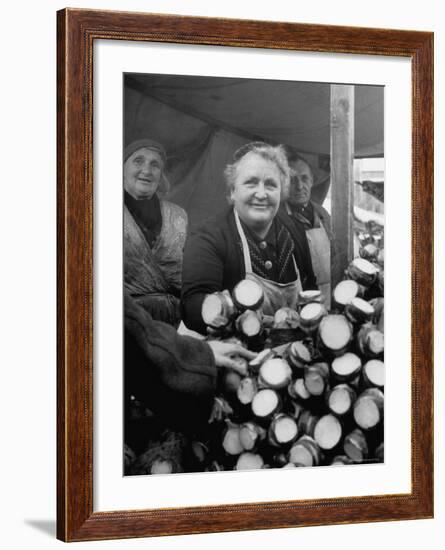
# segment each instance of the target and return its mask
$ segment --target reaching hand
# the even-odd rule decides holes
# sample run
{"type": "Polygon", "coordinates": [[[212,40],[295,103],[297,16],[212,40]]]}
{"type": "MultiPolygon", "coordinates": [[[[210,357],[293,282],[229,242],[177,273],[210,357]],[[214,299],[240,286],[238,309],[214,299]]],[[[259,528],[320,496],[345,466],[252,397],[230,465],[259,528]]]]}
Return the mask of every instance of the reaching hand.
{"type": "Polygon", "coordinates": [[[236,358],[239,357],[243,357],[249,361],[256,357],[257,354],[250,351],[238,344],[222,342],[223,341],[212,340],[214,341],[207,341],[212,350],[214,355],[217,367],[229,368],[241,373],[245,375],[245,369],[241,367],[236,358]]]}

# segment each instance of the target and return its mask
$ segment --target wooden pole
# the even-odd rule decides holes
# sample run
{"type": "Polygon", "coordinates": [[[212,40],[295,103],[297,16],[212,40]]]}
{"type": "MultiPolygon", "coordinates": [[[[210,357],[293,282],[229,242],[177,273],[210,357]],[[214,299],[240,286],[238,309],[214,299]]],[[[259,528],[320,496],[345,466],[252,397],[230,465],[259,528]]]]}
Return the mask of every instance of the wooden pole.
{"type": "Polygon", "coordinates": [[[331,279],[332,289],[342,279],[344,270],[353,258],[353,180],[354,136],[354,86],[348,85],[331,85],[331,183],[332,227],[336,242],[337,253],[336,258],[331,257],[331,279]]]}

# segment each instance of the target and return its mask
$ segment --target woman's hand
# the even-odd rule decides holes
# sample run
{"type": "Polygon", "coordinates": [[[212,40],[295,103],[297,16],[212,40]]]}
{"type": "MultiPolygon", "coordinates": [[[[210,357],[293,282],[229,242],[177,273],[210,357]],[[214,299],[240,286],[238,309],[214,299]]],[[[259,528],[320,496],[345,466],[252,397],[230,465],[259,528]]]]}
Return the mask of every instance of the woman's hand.
{"type": "Polygon", "coordinates": [[[250,351],[238,344],[232,343],[228,343],[216,340],[212,340],[207,342],[212,349],[217,367],[228,368],[232,369],[243,375],[246,375],[245,369],[241,367],[239,362],[235,358],[241,357],[249,361],[256,357],[257,354],[250,351]]]}

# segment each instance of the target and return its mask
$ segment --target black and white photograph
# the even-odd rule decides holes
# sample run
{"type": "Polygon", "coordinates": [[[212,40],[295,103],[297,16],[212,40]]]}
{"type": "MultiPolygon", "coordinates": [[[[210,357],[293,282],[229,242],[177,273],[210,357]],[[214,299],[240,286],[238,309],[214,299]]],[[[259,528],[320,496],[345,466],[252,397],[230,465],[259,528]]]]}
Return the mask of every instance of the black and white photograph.
{"type": "Polygon", "coordinates": [[[371,550],[403,544],[405,550],[417,550],[428,541],[443,540],[445,533],[445,500],[444,459],[445,342],[444,338],[445,260],[442,252],[445,156],[433,153],[444,148],[443,102],[445,78],[445,21],[437,2],[427,0],[414,10],[382,0],[358,6],[346,0],[299,3],[181,0],[78,0],[73,7],[58,1],[4,3],[2,39],[4,84],[1,88],[3,164],[2,362],[4,373],[2,398],[3,548],[53,550],[64,541],[123,549],[178,550],[191,543],[193,550],[329,548],[371,550]]]}
{"type": "Polygon", "coordinates": [[[384,462],[384,87],[369,85],[129,73],[124,75],[123,210],[124,328],[124,475],[137,475],[365,464],[384,462]]]}

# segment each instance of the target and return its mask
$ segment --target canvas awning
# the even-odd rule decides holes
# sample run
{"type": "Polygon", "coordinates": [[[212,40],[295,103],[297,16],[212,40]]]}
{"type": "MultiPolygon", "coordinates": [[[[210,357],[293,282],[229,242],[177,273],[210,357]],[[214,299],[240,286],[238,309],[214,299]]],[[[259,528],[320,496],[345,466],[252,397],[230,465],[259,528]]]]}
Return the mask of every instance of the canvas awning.
{"type": "MultiPolygon", "coordinates": [[[[329,183],[330,128],[330,85],[322,83],[163,75],[126,74],[125,79],[125,144],[144,136],[159,140],[166,147],[169,159],[169,169],[172,186],[171,198],[187,210],[192,224],[218,211],[226,195],[222,173],[234,151],[248,141],[257,140],[290,145],[304,154],[314,169],[316,181],[315,198],[321,202],[325,197],[329,183]]],[[[384,88],[380,86],[355,86],[355,157],[377,157],[383,155],[383,106],[384,88]]]]}

